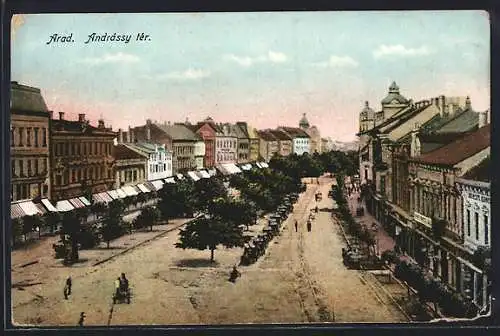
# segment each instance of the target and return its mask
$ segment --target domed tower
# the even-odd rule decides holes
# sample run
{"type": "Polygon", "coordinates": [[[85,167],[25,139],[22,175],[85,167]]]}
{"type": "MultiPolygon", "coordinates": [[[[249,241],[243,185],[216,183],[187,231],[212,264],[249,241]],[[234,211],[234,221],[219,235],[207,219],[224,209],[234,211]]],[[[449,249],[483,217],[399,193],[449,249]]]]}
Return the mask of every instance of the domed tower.
{"type": "Polygon", "coordinates": [[[377,124],[389,118],[397,112],[409,105],[409,101],[405,97],[400,94],[400,90],[396,82],[392,82],[391,86],[390,84],[388,95],[381,101],[382,107],[382,113],[378,117],[376,121],[377,124]]]}
{"type": "Polygon", "coordinates": [[[310,125],[306,117],[306,115],[307,114],[303,113],[303,116],[299,122],[299,127],[305,130],[309,128],[310,126],[310,125]]]}
{"type": "Polygon", "coordinates": [[[374,127],[374,121],[375,113],[373,109],[369,107],[369,102],[365,100],[365,106],[361,112],[360,111],[359,120],[359,132],[363,132],[370,129],[374,127]]]}

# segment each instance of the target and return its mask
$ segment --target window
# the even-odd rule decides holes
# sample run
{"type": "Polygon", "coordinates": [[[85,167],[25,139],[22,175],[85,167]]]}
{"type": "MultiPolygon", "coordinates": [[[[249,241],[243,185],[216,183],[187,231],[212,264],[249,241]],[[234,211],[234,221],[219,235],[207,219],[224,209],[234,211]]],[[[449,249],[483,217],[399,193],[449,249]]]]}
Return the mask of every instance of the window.
{"type": "Polygon", "coordinates": [[[11,159],[11,173],[12,177],[16,177],[15,164],[15,160],[13,159],[11,159]]]}
{"type": "Polygon", "coordinates": [[[471,210],[467,209],[467,219],[466,217],[467,223],[467,236],[471,237],[471,230],[470,215],[470,211],[471,210]]]}
{"type": "Polygon", "coordinates": [[[35,175],[38,175],[39,173],[39,161],[40,160],[36,159],[35,158],[34,163],[35,164],[34,169],[35,175]]]}
{"type": "Polygon", "coordinates": [[[35,147],[39,147],[39,138],[38,140],[39,134],[39,128],[34,128],[34,145],[35,147]]]}
{"type": "Polygon", "coordinates": [[[47,160],[48,159],[44,158],[42,160],[42,172],[45,173],[47,172],[47,160]]]}
{"type": "Polygon", "coordinates": [[[484,243],[485,245],[489,245],[489,217],[488,215],[484,215],[484,243]]]}
{"type": "Polygon", "coordinates": [[[27,161],[28,175],[28,177],[31,177],[32,175],[32,168],[31,161],[29,158],[27,161]]]}
{"type": "Polygon", "coordinates": [[[479,240],[479,213],[477,212],[475,212],[475,226],[476,240],[479,240]]]}
{"type": "Polygon", "coordinates": [[[48,129],[44,128],[42,130],[42,146],[45,147],[47,146],[47,130],[48,129]]]}
{"type": "Polygon", "coordinates": [[[16,145],[15,142],[15,128],[13,127],[11,127],[11,146],[15,146],[16,145]]]}
{"type": "Polygon", "coordinates": [[[25,128],[21,127],[19,129],[19,146],[24,146],[23,140],[24,134],[24,129],[25,128]]]}
{"type": "Polygon", "coordinates": [[[31,147],[31,128],[27,128],[26,131],[27,129],[27,146],[30,147],[31,147]]]}

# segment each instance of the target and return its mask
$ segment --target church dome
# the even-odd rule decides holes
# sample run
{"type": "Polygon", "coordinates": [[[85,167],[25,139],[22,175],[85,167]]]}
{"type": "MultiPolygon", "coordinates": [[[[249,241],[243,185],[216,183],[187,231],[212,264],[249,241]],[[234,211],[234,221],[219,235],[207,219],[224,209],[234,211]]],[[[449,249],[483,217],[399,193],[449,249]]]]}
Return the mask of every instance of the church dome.
{"type": "Polygon", "coordinates": [[[399,88],[396,82],[392,82],[391,86],[390,84],[388,95],[382,100],[382,104],[406,104],[409,102],[408,101],[405,97],[400,94],[399,88]]]}
{"type": "Polygon", "coordinates": [[[375,113],[373,109],[369,107],[369,102],[367,101],[365,101],[365,106],[361,112],[360,115],[361,119],[364,120],[373,119],[375,113]]]}
{"type": "Polygon", "coordinates": [[[306,115],[307,114],[303,113],[303,117],[301,119],[299,123],[299,126],[302,128],[309,128],[310,125],[306,117],[306,115]]]}

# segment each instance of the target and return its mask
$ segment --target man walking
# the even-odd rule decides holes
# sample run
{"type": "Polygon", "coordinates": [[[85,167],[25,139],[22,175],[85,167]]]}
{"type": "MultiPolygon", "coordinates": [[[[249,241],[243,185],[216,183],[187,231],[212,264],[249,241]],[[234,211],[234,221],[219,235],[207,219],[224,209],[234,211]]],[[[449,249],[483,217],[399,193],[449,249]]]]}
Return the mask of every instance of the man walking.
{"type": "Polygon", "coordinates": [[[80,317],[78,323],[79,326],[83,327],[83,325],[85,318],[86,317],[84,312],[81,312],[80,317]]]}
{"type": "Polygon", "coordinates": [[[67,278],[66,281],[64,288],[64,296],[67,301],[69,295],[71,294],[71,290],[72,284],[71,276],[67,278]]]}
{"type": "Polygon", "coordinates": [[[298,232],[298,222],[296,219],[295,224],[295,231],[298,232]]]}

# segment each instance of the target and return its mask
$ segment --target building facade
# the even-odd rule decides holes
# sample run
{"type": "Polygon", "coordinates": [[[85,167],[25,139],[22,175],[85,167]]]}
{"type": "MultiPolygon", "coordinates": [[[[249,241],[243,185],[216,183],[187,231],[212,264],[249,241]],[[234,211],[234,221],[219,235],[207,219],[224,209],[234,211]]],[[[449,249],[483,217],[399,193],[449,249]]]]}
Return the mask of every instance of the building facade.
{"type": "Polygon", "coordinates": [[[64,120],[64,112],[59,112],[59,119],[51,119],[51,164],[52,200],[56,201],[81,196],[88,191],[95,193],[103,192],[112,189],[115,183],[115,177],[113,173],[114,160],[112,151],[117,133],[104,126],[104,120],[99,120],[97,127],[92,126],[83,114],[79,114],[78,121],[64,120]]]}
{"type": "Polygon", "coordinates": [[[216,131],[216,147],[215,160],[216,164],[233,163],[237,163],[238,142],[238,138],[230,124],[226,123],[224,124],[218,124],[216,131]]]}
{"type": "Polygon", "coordinates": [[[157,144],[138,142],[139,143],[125,144],[127,148],[147,158],[146,167],[146,180],[149,181],[164,179],[173,175],[173,162],[172,153],[164,148],[166,147],[161,144],[157,144]]]}
{"type": "Polygon", "coordinates": [[[206,152],[206,147],[205,143],[201,137],[200,135],[200,138],[195,143],[194,147],[195,165],[197,170],[203,169],[204,168],[204,164],[206,152]]]}
{"type": "Polygon", "coordinates": [[[311,153],[310,148],[310,138],[308,134],[300,128],[284,127],[279,127],[278,129],[285,132],[288,136],[292,138],[293,153],[297,155],[302,155],[305,153],[311,153]]]}
{"type": "Polygon", "coordinates": [[[11,113],[11,201],[37,198],[51,198],[51,184],[50,177],[51,165],[49,153],[51,145],[49,133],[50,129],[50,115],[40,89],[11,82],[11,103],[10,107],[11,113]]]}
{"type": "Polygon", "coordinates": [[[259,135],[257,131],[254,127],[248,125],[247,129],[249,138],[249,147],[250,145],[249,154],[249,160],[250,162],[254,162],[258,161],[260,154],[260,139],[259,135]]]}
{"type": "Polygon", "coordinates": [[[291,137],[286,133],[284,131],[278,130],[269,130],[269,131],[278,141],[278,146],[279,150],[278,151],[279,155],[284,156],[288,156],[292,154],[293,152],[293,141],[291,137]]]}
{"type": "Polygon", "coordinates": [[[114,165],[115,179],[115,184],[114,188],[117,189],[129,185],[135,185],[147,181],[148,156],[144,153],[140,153],[129,148],[123,144],[118,144],[113,147],[113,154],[115,161],[114,165]]]}
{"type": "Polygon", "coordinates": [[[206,168],[213,168],[215,165],[215,156],[216,148],[215,144],[216,136],[216,128],[215,123],[211,117],[207,117],[204,121],[199,123],[190,129],[200,135],[203,140],[205,144],[205,154],[203,162],[203,166],[206,168]]]}
{"type": "Polygon", "coordinates": [[[250,162],[250,140],[248,132],[248,126],[246,122],[237,122],[234,128],[236,134],[238,139],[237,142],[238,149],[237,150],[237,164],[241,164],[250,162]]]}

